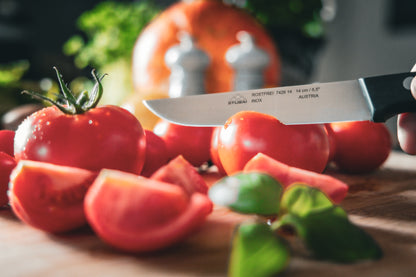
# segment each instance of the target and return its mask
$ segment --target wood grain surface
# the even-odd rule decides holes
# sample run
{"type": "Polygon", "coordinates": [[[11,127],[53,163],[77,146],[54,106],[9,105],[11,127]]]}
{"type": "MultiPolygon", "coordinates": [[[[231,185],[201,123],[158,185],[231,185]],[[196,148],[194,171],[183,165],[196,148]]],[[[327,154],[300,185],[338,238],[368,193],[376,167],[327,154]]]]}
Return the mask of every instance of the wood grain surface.
{"type": "MultiPolygon", "coordinates": [[[[174,247],[157,253],[141,255],[126,254],[115,250],[105,244],[87,227],[78,231],[63,235],[50,235],[27,226],[20,222],[8,208],[0,209],[0,277],[19,276],[148,276],[226,276],[229,247],[234,226],[247,217],[234,214],[223,209],[216,208],[203,228],[186,241],[174,247]]],[[[345,175],[333,171],[328,173],[348,183],[350,187],[349,195],[341,204],[348,212],[352,221],[363,228],[374,237],[383,249],[384,256],[381,260],[373,262],[364,262],[351,265],[335,264],[313,260],[301,251],[294,251],[288,267],[282,276],[378,276],[416,276],[416,157],[394,152],[393,151],[383,168],[373,173],[364,175],[345,175]]],[[[214,174],[206,176],[209,183],[218,177],[214,174]]]]}

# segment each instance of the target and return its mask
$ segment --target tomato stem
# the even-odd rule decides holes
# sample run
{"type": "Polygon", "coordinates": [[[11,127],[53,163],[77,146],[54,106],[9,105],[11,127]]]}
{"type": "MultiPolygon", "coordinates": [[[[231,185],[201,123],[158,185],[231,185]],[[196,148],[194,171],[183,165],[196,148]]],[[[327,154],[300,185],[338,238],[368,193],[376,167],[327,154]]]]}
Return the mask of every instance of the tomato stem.
{"type": "Polygon", "coordinates": [[[61,75],[56,67],[53,67],[53,68],[56,72],[56,73],[61,89],[62,94],[63,92],[65,104],[71,109],[75,109],[75,113],[78,113],[77,109],[76,100],[74,96],[63,80],[63,76],[61,75]]]}
{"type": "Polygon", "coordinates": [[[103,87],[101,81],[107,74],[103,74],[100,78],[95,72],[94,68],[91,73],[94,79],[95,79],[95,83],[93,88],[91,94],[87,94],[88,98],[87,97],[88,101],[85,101],[85,102],[82,106],[83,109],[88,110],[96,107],[100,100],[103,94],[103,87]]]}
{"type": "Polygon", "coordinates": [[[30,91],[24,91],[21,93],[26,93],[34,97],[48,102],[60,109],[63,113],[73,115],[85,113],[87,111],[96,107],[101,99],[103,92],[103,87],[101,83],[102,79],[107,74],[103,74],[100,78],[96,73],[94,68],[91,73],[95,81],[94,86],[90,94],[88,91],[84,91],[79,94],[77,99],[72,92],[65,83],[62,76],[56,67],[53,67],[56,73],[61,90],[61,94],[57,94],[57,101],[50,98],[39,93],[30,91]],[[63,104],[60,103],[62,100],[63,104]]]}

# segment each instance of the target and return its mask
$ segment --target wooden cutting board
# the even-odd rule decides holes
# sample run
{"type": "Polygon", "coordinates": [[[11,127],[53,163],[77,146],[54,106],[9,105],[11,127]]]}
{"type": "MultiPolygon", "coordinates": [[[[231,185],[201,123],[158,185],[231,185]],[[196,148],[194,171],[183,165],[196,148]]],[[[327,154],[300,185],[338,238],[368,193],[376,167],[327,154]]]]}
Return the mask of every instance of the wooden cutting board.
{"type": "MultiPolygon", "coordinates": [[[[235,224],[247,218],[234,214],[217,207],[202,230],[179,245],[158,253],[142,255],[134,255],[118,252],[100,241],[90,229],[86,228],[69,234],[56,236],[47,234],[25,225],[18,220],[9,209],[0,209],[0,277],[17,276],[101,276],[226,276],[226,272],[230,240],[235,224]]],[[[329,173],[351,185],[348,197],[341,204],[348,212],[352,221],[362,227],[376,239],[384,251],[384,258],[375,262],[366,262],[350,265],[335,264],[313,260],[300,252],[293,253],[290,263],[283,276],[378,276],[416,276],[416,157],[394,152],[393,151],[383,168],[371,174],[363,175],[345,175],[334,172],[329,173]]],[[[215,180],[218,176],[213,174],[205,176],[209,182],[215,180]]]]}

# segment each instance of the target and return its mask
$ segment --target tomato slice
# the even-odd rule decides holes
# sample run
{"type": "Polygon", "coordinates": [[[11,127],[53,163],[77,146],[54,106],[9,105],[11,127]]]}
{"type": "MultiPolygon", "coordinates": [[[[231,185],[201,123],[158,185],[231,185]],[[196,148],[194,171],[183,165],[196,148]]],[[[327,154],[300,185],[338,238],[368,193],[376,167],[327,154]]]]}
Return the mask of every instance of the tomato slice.
{"type": "Polygon", "coordinates": [[[324,193],[335,203],[339,203],[346,197],[348,190],[348,185],[341,181],[331,176],[324,174],[322,174],[311,171],[289,166],[262,153],[259,153],[250,160],[244,167],[244,172],[249,172],[256,171],[269,174],[279,181],[286,188],[294,183],[300,182],[319,189],[324,193]]]}
{"type": "Polygon", "coordinates": [[[97,174],[91,171],[83,169],[27,160],[21,160],[13,171],[10,177],[10,185],[9,192],[10,202],[12,209],[18,218],[24,222],[34,227],[48,232],[55,233],[68,231],[82,226],[86,224],[86,219],[83,210],[83,202],[85,194],[88,188],[93,182],[97,174]]]}
{"type": "Polygon", "coordinates": [[[181,240],[204,222],[206,217],[212,211],[212,203],[206,195],[199,193],[194,193],[189,197],[185,190],[178,186],[125,172],[104,169],[99,175],[87,193],[85,200],[85,210],[88,221],[99,237],[109,244],[118,249],[130,252],[137,252],[152,251],[167,247],[181,240]]]}

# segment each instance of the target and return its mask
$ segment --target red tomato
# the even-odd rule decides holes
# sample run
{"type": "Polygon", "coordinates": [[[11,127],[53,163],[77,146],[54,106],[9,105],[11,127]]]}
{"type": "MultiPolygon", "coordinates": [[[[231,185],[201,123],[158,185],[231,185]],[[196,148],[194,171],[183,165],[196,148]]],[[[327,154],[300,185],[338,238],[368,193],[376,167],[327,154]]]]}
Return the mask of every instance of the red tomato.
{"type": "Polygon", "coordinates": [[[134,173],[140,173],[144,164],[145,154],[145,137],[143,128],[137,119],[128,111],[116,106],[105,106],[91,109],[81,114],[71,115],[63,113],[55,105],[36,112],[26,118],[16,131],[14,149],[16,160],[32,160],[87,169],[87,170],[98,171],[103,168],[117,169],[134,173]]]}
{"type": "Polygon", "coordinates": [[[12,156],[14,156],[14,140],[15,132],[11,130],[0,130],[0,152],[4,152],[9,155],[12,156]]]}
{"type": "Polygon", "coordinates": [[[179,186],[143,177],[139,177],[133,174],[112,170],[102,170],[85,197],[85,212],[89,223],[98,236],[111,245],[118,249],[130,252],[141,252],[158,250],[169,246],[180,241],[202,224],[207,216],[212,210],[212,203],[206,195],[199,193],[188,194],[179,186]]]}
{"type": "Polygon", "coordinates": [[[13,169],[16,165],[16,163],[15,159],[11,156],[3,152],[0,152],[0,207],[8,204],[9,203],[9,199],[7,195],[9,181],[10,175],[13,169]]]}
{"type": "Polygon", "coordinates": [[[151,176],[154,172],[164,165],[169,161],[169,157],[166,145],[163,139],[158,136],[149,130],[145,130],[146,140],[146,155],[144,165],[142,170],[141,175],[147,177],[151,176]]]}
{"type": "Polygon", "coordinates": [[[248,111],[244,111],[236,114],[229,119],[223,127],[220,132],[218,144],[218,151],[221,162],[228,175],[242,170],[247,162],[258,153],[263,153],[288,165],[317,172],[322,172],[325,168],[328,160],[329,152],[329,144],[326,131],[322,125],[284,125],[274,117],[256,112],[248,111]]]}
{"type": "Polygon", "coordinates": [[[69,231],[87,224],[83,208],[83,202],[85,194],[88,188],[93,182],[97,174],[91,171],[83,169],[27,160],[21,160],[11,174],[10,181],[10,204],[14,212],[19,219],[31,226],[47,232],[55,233],[69,231]]]}
{"type": "Polygon", "coordinates": [[[343,171],[353,173],[364,173],[372,171],[380,167],[388,157],[391,151],[392,141],[388,128],[382,123],[376,123],[368,121],[358,121],[356,122],[347,122],[331,123],[330,126],[333,131],[336,145],[336,149],[334,159],[334,163],[343,171]]]}
{"type": "Polygon", "coordinates": [[[327,133],[329,144],[329,153],[328,162],[334,161],[333,160],[335,156],[336,146],[336,142],[334,133],[329,123],[324,125],[327,133]]]}
{"type": "Polygon", "coordinates": [[[211,161],[217,168],[220,175],[226,175],[226,173],[221,163],[218,153],[218,137],[221,130],[221,127],[215,127],[212,134],[210,151],[210,155],[211,161]]]}
{"type": "Polygon", "coordinates": [[[164,120],[158,121],[153,130],[155,134],[161,137],[165,142],[171,159],[172,158],[181,155],[193,165],[197,167],[210,160],[210,146],[212,131],[212,127],[194,127],[178,125],[164,120]]]}
{"type": "Polygon", "coordinates": [[[203,178],[195,169],[190,163],[183,158],[183,156],[178,156],[167,164],[157,170],[151,177],[151,179],[169,183],[178,185],[184,189],[188,194],[192,194],[196,192],[207,194],[208,188],[207,184],[203,178]]]}

